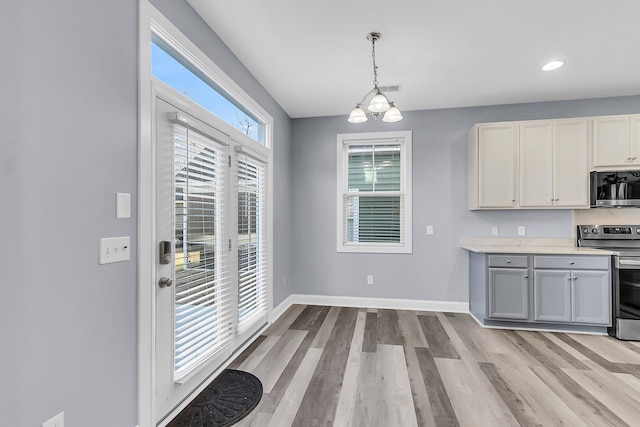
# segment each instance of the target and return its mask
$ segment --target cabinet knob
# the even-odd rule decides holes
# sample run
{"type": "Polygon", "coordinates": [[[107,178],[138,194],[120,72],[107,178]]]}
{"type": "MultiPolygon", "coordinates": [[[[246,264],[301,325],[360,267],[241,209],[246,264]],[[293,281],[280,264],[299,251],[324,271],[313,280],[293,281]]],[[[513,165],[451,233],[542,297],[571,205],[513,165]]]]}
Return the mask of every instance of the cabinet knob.
{"type": "Polygon", "coordinates": [[[509,264],[511,263],[511,260],[507,260],[506,263],[509,264]]]}
{"type": "Polygon", "coordinates": [[[573,261],[571,261],[570,264],[573,265],[576,263],[573,261]]]}
{"type": "Polygon", "coordinates": [[[529,277],[528,273],[527,275],[523,276],[528,279],[529,277]]]}

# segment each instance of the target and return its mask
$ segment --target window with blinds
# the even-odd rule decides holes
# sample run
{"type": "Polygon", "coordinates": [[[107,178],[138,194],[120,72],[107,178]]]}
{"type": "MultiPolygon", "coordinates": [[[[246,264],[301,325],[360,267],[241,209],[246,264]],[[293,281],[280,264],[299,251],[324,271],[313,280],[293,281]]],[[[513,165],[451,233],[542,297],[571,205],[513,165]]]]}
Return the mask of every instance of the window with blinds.
{"type": "Polygon", "coordinates": [[[267,251],[266,238],[266,169],[264,164],[244,154],[240,154],[237,162],[238,228],[238,332],[243,333],[256,317],[265,314],[267,310],[267,276],[266,255],[267,251]]]}
{"type": "Polygon", "coordinates": [[[351,252],[411,252],[410,147],[410,132],[401,132],[398,136],[389,138],[387,132],[383,135],[373,134],[354,134],[338,135],[338,183],[339,187],[338,216],[339,231],[338,240],[338,251],[351,252]]]}
{"type": "Polygon", "coordinates": [[[228,246],[223,235],[228,208],[228,149],[215,141],[177,124],[173,130],[173,146],[175,230],[174,323],[174,378],[180,379],[209,356],[225,346],[231,340],[234,314],[231,288],[232,284],[229,262],[228,246]]]}

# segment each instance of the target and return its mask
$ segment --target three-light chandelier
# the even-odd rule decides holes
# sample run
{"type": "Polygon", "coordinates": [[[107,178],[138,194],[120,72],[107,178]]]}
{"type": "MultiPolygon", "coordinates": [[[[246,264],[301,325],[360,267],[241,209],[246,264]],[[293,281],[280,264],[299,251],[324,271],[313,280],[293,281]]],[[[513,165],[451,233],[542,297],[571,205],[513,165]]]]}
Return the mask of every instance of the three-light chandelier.
{"type": "Polygon", "coordinates": [[[396,122],[402,120],[403,116],[397,107],[382,93],[378,87],[377,76],[377,68],[375,58],[375,42],[380,39],[381,34],[377,32],[372,32],[367,34],[366,39],[372,42],[373,80],[373,89],[366,93],[361,102],[357,104],[350,114],[348,120],[351,123],[362,123],[368,120],[365,112],[361,107],[369,95],[374,94],[367,108],[367,109],[376,120],[382,112],[384,114],[382,121],[386,122],[396,122]]]}

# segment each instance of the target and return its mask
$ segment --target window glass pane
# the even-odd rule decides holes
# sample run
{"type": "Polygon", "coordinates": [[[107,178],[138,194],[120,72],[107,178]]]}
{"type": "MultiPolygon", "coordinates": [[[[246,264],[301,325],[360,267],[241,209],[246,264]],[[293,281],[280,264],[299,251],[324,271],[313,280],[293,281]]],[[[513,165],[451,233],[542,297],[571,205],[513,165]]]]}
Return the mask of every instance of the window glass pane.
{"type": "Polygon", "coordinates": [[[348,150],[348,187],[349,191],[373,191],[374,170],[373,165],[373,146],[350,146],[348,150]]]}
{"type": "Polygon", "coordinates": [[[349,146],[348,151],[348,191],[353,192],[358,191],[362,192],[375,191],[400,191],[400,145],[396,144],[394,145],[365,145],[349,146]]]}
{"type": "Polygon", "coordinates": [[[400,225],[401,221],[401,196],[389,197],[347,196],[346,204],[347,206],[347,242],[401,242],[401,237],[400,225]]]}
{"type": "Polygon", "coordinates": [[[265,125],[243,108],[232,100],[225,97],[222,91],[202,73],[156,36],[152,34],[151,51],[151,74],[207,110],[261,144],[265,144],[265,125]]]}

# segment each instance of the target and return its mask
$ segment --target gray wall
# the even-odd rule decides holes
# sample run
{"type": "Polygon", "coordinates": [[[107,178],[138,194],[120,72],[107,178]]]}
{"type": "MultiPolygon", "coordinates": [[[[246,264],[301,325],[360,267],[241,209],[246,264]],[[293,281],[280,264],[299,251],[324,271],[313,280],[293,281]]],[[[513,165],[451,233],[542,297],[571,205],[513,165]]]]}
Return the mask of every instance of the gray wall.
{"type": "MultiPolygon", "coordinates": [[[[0,386],[0,427],[34,427],[64,410],[66,427],[133,427],[137,422],[137,238],[137,155],[138,1],[122,0],[103,2],[63,0],[54,2],[38,1],[7,1],[0,15],[0,91],[4,102],[0,103],[1,142],[0,171],[2,242],[0,246],[0,335],[3,339],[0,362],[3,371],[0,386]],[[132,261],[106,265],[98,265],[98,238],[131,235],[132,261]],[[115,192],[132,193],[133,218],[115,219],[115,192]]],[[[164,1],[154,2],[229,75],[275,118],[275,304],[289,296],[291,284],[284,286],[291,266],[290,168],[291,120],[184,1],[164,1]]]]}
{"type": "Polygon", "coordinates": [[[0,165],[2,244],[0,248],[1,280],[0,321],[2,381],[0,388],[0,426],[32,427],[65,410],[65,426],[133,427],[136,423],[136,309],[136,261],[99,266],[98,261],[99,237],[131,235],[132,248],[136,248],[136,219],[115,219],[115,192],[131,192],[135,205],[137,180],[137,3],[129,0],[98,2],[66,0],[53,2],[15,1],[3,3],[0,81],[3,102],[0,113],[3,131],[0,165]]]}
{"type": "Polygon", "coordinates": [[[396,298],[442,301],[468,301],[468,255],[458,245],[463,237],[490,236],[492,225],[500,226],[500,237],[516,237],[517,225],[526,225],[527,237],[572,237],[572,212],[568,210],[502,211],[467,211],[467,132],[475,123],[498,121],[555,118],[632,113],[640,113],[640,96],[620,98],[405,112],[403,121],[391,124],[371,120],[361,125],[349,124],[346,120],[348,109],[343,116],[293,120],[293,162],[294,262],[293,267],[294,293],[320,295],[396,298]],[[336,252],[336,134],[381,131],[388,130],[413,130],[413,254],[356,254],[336,252]],[[367,274],[374,274],[375,286],[366,285],[367,274]],[[434,224],[434,236],[426,236],[427,224],[434,224]]]}

